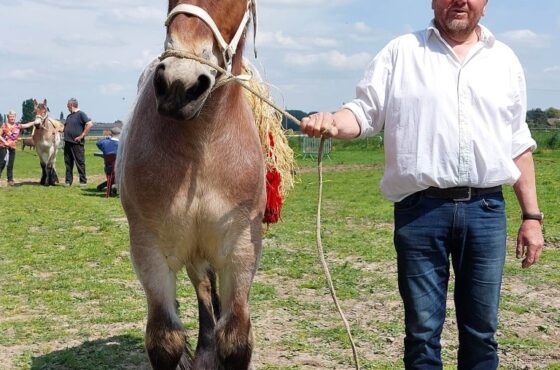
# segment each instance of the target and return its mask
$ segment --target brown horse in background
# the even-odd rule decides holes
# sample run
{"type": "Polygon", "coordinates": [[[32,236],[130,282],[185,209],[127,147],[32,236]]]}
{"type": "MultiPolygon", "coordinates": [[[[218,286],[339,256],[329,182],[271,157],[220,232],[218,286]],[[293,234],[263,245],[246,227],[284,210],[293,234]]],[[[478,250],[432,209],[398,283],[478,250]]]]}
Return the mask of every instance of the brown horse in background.
{"type": "MultiPolygon", "coordinates": [[[[117,174],[122,203],[130,225],[130,248],[133,265],[147,297],[148,313],[145,343],[152,367],[157,370],[194,369],[250,369],[253,342],[248,302],[250,289],[262,249],[262,221],[266,197],[264,160],[252,113],[238,83],[217,84],[223,76],[206,65],[187,58],[169,56],[165,54],[146,68],[140,80],[137,102],[122,133],[117,158],[117,174]],[[193,356],[186,346],[186,333],[179,318],[176,297],[176,274],[184,267],[196,291],[199,316],[198,344],[193,356]]],[[[191,5],[171,0],[168,7],[166,50],[180,50],[220,65],[236,74],[241,74],[243,46],[248,18],[254,13],[255,0],[191,1],[191,5]]]]}
{"type": "Polygon", "coordinates": [[[62,123],[48,116],[48,109],[46,98],[42,103],[38,103],[34,98],[34,107],[36,116],[32,139],[37,154],[40,160],[42,170],[42,174],[40,184],[46,186],[54,185],[59,182],[55,167],[57,151],[60,143],[60,134],[63,130],[62,123]]]}

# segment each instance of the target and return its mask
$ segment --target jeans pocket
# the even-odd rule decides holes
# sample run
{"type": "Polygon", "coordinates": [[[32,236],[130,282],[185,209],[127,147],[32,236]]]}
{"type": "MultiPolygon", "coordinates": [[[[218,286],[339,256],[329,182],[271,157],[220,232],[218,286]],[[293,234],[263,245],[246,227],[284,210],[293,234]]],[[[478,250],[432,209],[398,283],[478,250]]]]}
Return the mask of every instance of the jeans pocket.
{"type": "Polygon", "coordinates": [[[505,202],[502,195],[498,195],[491,195],[483,198],[480,203],[481,207],[484,211],[496,213],[505,213],[505,202]]]}
{"type": "Polygon", "coordinates": [[[394,208],[395,212],[405,212],[410,211],[417,207],[421,202],[423,198],[423,194],[420,192],[418,192],[408,196],[402,200],[394,204],[394,208]]]}

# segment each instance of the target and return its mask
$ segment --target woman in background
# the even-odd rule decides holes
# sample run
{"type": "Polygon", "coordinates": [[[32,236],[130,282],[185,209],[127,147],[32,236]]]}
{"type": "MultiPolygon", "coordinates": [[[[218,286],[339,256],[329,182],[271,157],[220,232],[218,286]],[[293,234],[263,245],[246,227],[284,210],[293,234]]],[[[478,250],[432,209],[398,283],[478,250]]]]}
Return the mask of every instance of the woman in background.
{"type": "Polygon", "coordinates": [[[14,186],[13,173],[13,169],[16,153],[16,144],[22,130],[33,126],[34,122],[31,122],[23,124],[16,122],[16,112],[12,110],[7,113],[8,121],[2,124],[0,135],[0,185],[2,187],[1,176],[7,162],[7,176],[8,186],[14,186]]]}

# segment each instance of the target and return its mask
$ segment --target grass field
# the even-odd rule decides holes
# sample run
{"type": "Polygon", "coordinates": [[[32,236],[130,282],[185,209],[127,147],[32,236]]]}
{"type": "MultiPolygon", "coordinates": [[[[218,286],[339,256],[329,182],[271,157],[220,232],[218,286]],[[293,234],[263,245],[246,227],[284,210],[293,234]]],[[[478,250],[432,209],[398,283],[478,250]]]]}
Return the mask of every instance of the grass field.
{"type": "MultiPolygon", "coordinates": [[[[86,188],[58,186],[47,188],[38,185],[40,174],[37,158],[31,152],[18,150],[15,169],[16,187],[0,189],[1,214],[0,277],[0,369],[149,369],[143,345],[145,306],[143,292],[133,273],[128,254],[128,227],[118,198],[105,199],[94,187],[103,180],[101,159],[94,157],[95,146],[89,141],[86,151],[89,184],[86,188]]],[[[402,309],[396,283],[395,253],[392,244],[392,204],[384,200],[377,189],[382,171],[383,152],[372,143],[358,142],[354,144],[335,143],[330,159],[325,160],[325,190],[323,208],[323,241],[341,304],[351,324],[363,369],[402,369],[402,309]]],[[[282,222],[266,230],[264,251],[251,296],[251,311],[255,334],[254,365],[259,369],[352,369],[352,357],[343,327],[331,301],[316,254],[315,240],[316,184],[315,161],[300,159],[296,187],[286,201],[282,222]]],[[[519,209],[512,190],[506,187],[505,194],[508,204],[508,255],[504,278],[498,337],[502,369],[560,369],[560,215],[558,199],[560,176],[560,151],[543,150],[535,154],[540,204],[546,216],[546,248],[539,265],[524,271],[514,256],[514,240],[519,221],[519,209]]],[[[195,337],[197,327],[194,292],[182,273],[178,292],[183,321],[190,335],[195,337]]],[[[445,369],[456,369],[455,354],[457,347],[453,302],[450,298],[443,337],[445,369]]],[[[60,179],[64,177],[64,164],[60,155],[58,163],[60,179]]]]}

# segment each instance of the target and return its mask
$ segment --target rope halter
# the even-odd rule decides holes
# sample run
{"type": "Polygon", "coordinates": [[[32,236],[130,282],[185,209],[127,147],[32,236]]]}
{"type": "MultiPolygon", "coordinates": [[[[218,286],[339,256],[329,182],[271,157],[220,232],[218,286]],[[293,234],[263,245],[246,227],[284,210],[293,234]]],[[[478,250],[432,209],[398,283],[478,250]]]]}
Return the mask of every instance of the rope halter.
{"type": "MultiPolygon", "coordinates": [[[[179,14],[189,14],[197,17],[206,23],[213,33],[221,49],[226,69],[229,73],[232,70],[233,58],[237,49],[237,47],[247,24],[251,18],[253,19],[254,31],[254,38],[256,38],[257,25],[256,18],[256,0],[247,0],[247,7],[242,20],[234,36],[229,44],[224,39],[218,27],[206,10],[198,6],[190,4],[179,4],[170,11],[165,22],[165,27],[168,27],[174,17],[179,14]]],[[[256,45],[254,51],[256,58],[256,45]]]]}

